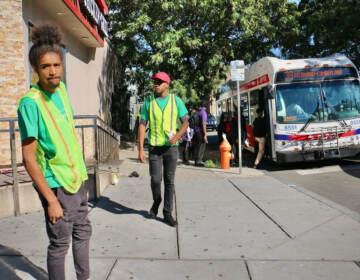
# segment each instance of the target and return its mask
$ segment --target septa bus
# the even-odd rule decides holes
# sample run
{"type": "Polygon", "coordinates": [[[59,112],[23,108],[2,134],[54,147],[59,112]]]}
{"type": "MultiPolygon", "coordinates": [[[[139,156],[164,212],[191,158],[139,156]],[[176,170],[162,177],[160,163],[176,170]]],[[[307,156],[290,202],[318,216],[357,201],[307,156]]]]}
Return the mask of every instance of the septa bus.
{"type": "MultiPolygon", "coordinates": [[[[336,54],[330,57],[289,60],[283,60],[271,57],[264,57],[249,67],[245,73],[245,81],[240,84],[241,110],[247,122],[246,128],[249,145],[247,149],[254,151],[255,144],[252,126],[255,116],[256,109],[260,107],[264,109],[267,126],[266,151],[274,161],[279,163],[313,161],[334,158],[341,158],[354,156],[360,152],[360,95],[359,74],[357,68],[346,56],[336,54]]],[[[238,104],[234,100],[233,104],[238,104]]]]}

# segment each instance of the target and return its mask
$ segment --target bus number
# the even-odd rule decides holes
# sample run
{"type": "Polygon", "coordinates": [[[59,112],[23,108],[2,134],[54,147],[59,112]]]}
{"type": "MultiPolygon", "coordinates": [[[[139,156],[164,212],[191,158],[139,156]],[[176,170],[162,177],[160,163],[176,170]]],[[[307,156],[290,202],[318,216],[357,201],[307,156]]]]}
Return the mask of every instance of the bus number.
{"type": "Polygon", "coordinates": [[[288,71],[284,72],[286,73],[286,80],[288,81],[292,81],[294,76],[294,75],[293,71],[288,71]]]}
{"type": "Polygon", "coordinates": [[[360,120],[358,119],[354,120],[352,120],[350,121],[350,125],[359,125],[360,124],[360,120]]]}
{"type": "Polygon", "coordinates": [[[293,131],[291,130],[296,130],[297,129],[296,125],[285,125],[284,128],[284,130],[293,131]]]}

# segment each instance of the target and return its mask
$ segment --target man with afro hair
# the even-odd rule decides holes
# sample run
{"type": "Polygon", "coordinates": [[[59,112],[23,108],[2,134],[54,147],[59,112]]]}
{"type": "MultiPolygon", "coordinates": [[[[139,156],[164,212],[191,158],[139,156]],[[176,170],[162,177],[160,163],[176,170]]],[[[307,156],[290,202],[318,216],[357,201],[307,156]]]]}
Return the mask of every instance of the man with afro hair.
{"type": "Polygon", "coordinates": [[[56,26],[49,24],[44,24],[33,28],[31,39],[33,43],[29,53],[29,59],[32,67],[38,75],[39,80],[21,99],[18,105],[18,113],[19,127],[21,136],[23,161],[26,169],[33,181],[33,185],[38,193],[44,209],[47,233],[49,240],[49,244],[47,252],[47,266],[50,280],[65,280],[65,258],[72,238],[73,256],[77,279],[82,280],[90,279],[89,272],[89,242],[92,229],[88,219],[87,198],[87,192],[82,182],[88,178],[86,168],[75,132],[72,107],[69,102],[65,85],[62,81],[63,63],[63,54],[61,46],[62,34],[56,26]]]}

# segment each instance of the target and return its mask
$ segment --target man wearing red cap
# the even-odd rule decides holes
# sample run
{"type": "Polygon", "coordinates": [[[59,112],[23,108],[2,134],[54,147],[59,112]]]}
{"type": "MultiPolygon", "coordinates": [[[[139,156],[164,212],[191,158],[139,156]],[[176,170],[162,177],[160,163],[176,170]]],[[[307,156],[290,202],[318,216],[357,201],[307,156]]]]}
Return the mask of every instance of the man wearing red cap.
{"type": "Polygon", "coordinates": [[[185,132],[188,126],[188,112],[182,100],[173,93],[169,93],[170,77],[164,72],[160,72],[151,78],[153,80],[155,93],[146,99],[142,108],[141,118],[138,131],[139,145],[139,159],[142,163],[146,163],[146,156],[143,147],[147,122],[149,122],[149,131],[148,135],[149,145],[149,168],[151,179],[151,187],[154,202],[149,212],[150,216],[154,218],[157,216],[159,206],[162,200],[161,195],[161,183],[163,175],[165,184],[163,213],[165,223],[171,226],[176,226],[177,223],[172,216],[174,189],[174,180],[178,157],[178,141],[185,132]],[[178,118],[182,124],[180,130],[177,131],[178,118]]]}

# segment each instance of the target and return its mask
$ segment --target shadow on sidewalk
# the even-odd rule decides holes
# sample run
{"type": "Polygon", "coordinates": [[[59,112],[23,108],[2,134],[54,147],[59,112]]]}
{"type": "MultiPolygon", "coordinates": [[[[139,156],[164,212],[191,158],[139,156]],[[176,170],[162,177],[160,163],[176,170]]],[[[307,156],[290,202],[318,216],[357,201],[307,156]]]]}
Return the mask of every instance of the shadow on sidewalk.
{"type": "Polygon", "coordinates": [[[151,218],[148,212],[149,211],[142,210],[138,210],[131,208],[127,207],[112,200],[107,197],[102,196],[99,201],[96,205],[97,208],[100,208],[105,210],[111,213],[118,214],[135,214],[143,216],[145,218],[151,218]]]}
{"type": "Polygon", "coordinates": [[[19,252],[11,248],[4,246],[0,244],[0,279],[12,280],[23,279],[27,279],[48,280],[48,274],[42,269],[38,267],[31,262],[19,252]]]}

